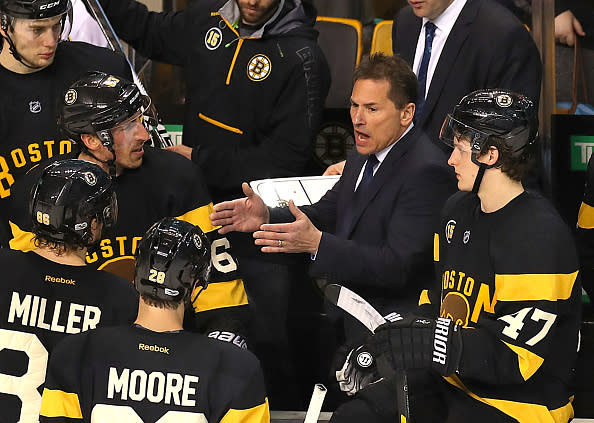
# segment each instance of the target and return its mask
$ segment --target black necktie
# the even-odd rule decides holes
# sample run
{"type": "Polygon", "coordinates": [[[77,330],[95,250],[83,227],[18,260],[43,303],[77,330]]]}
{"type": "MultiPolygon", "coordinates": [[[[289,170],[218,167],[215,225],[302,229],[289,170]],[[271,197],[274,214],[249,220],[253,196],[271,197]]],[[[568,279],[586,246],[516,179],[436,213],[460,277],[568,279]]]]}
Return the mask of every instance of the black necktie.
{"type": "Polygon", "coordinates": [[[366,162],[362,178],[357,188],[356,192],[359,197],[366,190],[367,190],[370,184],[373,177],[373,170],[375,166],[379,161],[375,154],[370,154],[366,162]]]}
{"type": "Polygon", "coordinates": [[[418,77],[418,98],[416,112],[416,116],[421,116],[425,101],[425,97],[427,77],[428,67],[431,56],[433,39],[434,39],[436,27],[432,22],[428,21],[425,25],[425,38],[424,49],[422,58],[417,77],[418,77]]]}

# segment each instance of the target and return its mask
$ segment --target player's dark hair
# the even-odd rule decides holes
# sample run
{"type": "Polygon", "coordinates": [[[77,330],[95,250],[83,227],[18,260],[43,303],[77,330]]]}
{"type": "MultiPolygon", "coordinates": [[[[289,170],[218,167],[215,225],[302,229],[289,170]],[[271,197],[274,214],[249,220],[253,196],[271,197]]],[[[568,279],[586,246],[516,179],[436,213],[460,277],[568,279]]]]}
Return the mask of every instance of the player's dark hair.
{"type": "Polygon", "coordinates": [[[43,248],[47,249],[51,251],[57,256],[62,256],[83,248],[86,247],[80,242],[76,242],[78,241],[73,239],[69,240],[61,241],[49,239],[38,233],[34,234],[33,242],[36,248],[43,248]]]}
{"type": "Polygon", "coordinates": [[[514,154],[512,146],[501,138],[494,136],[490,136],[488,141],[481,149],[479,156],[486,154],[491,146],[496,147],[499,153],[498,164],[494,167],[498,168],[511,179],[517,181],[522,181],[526,176],[535,163],[536,155],[536,144],[532,143],[523,148],[520,154],[514,154]]]}
{"type": "Polygon", "coordinates": [[[359,80],[369,79],[372,80],[387,80],[390,84],[390,90],[387,97],[393,102],[398,109],[402,109],[407,103],[416,103],[418,95],[418,84],[416,76],[410,67],[404,60],[397,56],[387,56],[382,53],[376,53],[369,56],[364,57],[359,65],[356,69],[353,76],[353,84],[359,80]]]}
{"type": "Polygon", "coordinates": [[[183,301],[167,300],[153,296],[147,293],[141,293],[140,296],[144,302],[148,305],[156,308],[163,309],[174,310],[178,308],[183,301]]]}

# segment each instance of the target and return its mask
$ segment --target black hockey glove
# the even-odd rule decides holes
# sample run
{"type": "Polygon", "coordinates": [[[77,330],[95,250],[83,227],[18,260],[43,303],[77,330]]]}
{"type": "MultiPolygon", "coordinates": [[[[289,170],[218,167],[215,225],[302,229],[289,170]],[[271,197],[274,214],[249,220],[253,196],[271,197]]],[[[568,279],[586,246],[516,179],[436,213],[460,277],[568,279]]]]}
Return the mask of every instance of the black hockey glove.
{"type": "Polygon", "coordinates": [[[336,378],[339,384],[341,391],[345,392],[350,396],[355,394],[369,385],[378,381],[381,379],[377,369],[375,360],[366,345],[362,345],[349,352],[344,363],[340,369],[336,371],[336,378]]]}
{"type": "Polygon", "coordinates": [[[394,375],[394,369],[432,368],[444,376],[449,376],[458,370],[462,351],[462,338],[460,326],[454,324],[450,319],[440,318],[436,320],[414,316],[410,316],[402,320],[395,322],[383,324],[376,329],[375,335],[367,341],[372,355],[376,358],[378,370],[381,376],[388,377],[394,375]]]}

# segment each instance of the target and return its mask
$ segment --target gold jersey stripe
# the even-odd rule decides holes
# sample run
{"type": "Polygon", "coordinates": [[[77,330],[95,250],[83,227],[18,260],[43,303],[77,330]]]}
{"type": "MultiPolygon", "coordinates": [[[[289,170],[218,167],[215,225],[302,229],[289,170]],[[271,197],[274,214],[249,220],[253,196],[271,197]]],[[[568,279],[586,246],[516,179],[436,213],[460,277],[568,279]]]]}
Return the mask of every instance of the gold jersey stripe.
{"type": "Polygon", "coordinates": [[[193,307],[196,313],[203,312],[215,309],[244,305],[248,305],[248,300],[242,279],[235,279],[237,280],[222,282],[210,283],[204,291],[201,286],[197,286],[192,295],[192,299],[199,295],[193,302],[193,307]]]}
{"type": "Polygon", "coordinates": [[[582,202],[579,210],[577,224],[579,228],[588,229],[594,229],[594,207],[582,202]]]}
{"type": "Polygon", "coordinates": [[[449,383],[464,391],[467,394],[474,399],[489,405],[516,419],[520,423],[567,423],[568,419],[573,417],[573,408],[569,402],[564,406],[554,410],[549,410],[546,406],[537,404],[523,403],[507,400],[484,398],[478,396],[467,388],[456,375],[443,378],[449,383]]]}
{"type": "Polygon", "coordinates": [[[240,134],[244,134],[242,130],[225,124],[209,117],[199,112],[198,117],[201,119],[211,124],[219,127],[234,133],[240,134]]]}
{"type": "Polygon", "coordinates": [[[418,304],[420,306],[426,304],[431,304],[431,302],[428,295],[428,291],[429,290],[425,289],[421,292],[418,304]]]}
{"type": "Polygon", "coordinates": [[[433,255],[433,258],[435,262],[439,262],[439,236],[436,232],[434,235],[433,255]]]}
{"type": "Polygon", "coordinates": [[[543,300],[554,301],[568,299],[571,294],[578,272],[578,271],[567,274],[530,274],[508,275],[496,275],[495,279],[496,289],[495,288],[497,301],[536,301],[543,300]]]}
{"type": "Polygon", "coordinates": [[[47,417],[63,417],[75,419],[82,419],[82,414],[78,396],[74,393],[69,393],[59,390],[52,390],[45,388],[43,392],[40,415],[47,417]]]}
{"type": "Polygon", "coordinates": [[[270,416],[268,399],[266,398],[264,403],[251,408],[242,410],[230,409],[220,421],[220,423],[235,423],[239,422],[244,423],[270,423],[270,416]]]}
{"type": "Polygon", "coordinates": [[[522,376],[525,380],[529,379],[540,367],[544,361],[544,359],[532,352],[523,348],[504,342],[505,345],[518,355],[518,359],[519,369],[522,376]]]}
{"type": "Polygon", "coordinates": [[[219,228],[221,226],[213,226],[210,220],[209,216],[213,211],[213,206],[212,202],[208,204],[187,212],[180,216],[176,217],[176,219],[188,222],[199,227],[204,233],[208,233],[214,230],[219,228]]]}
{"type": "MultiPolygon", "coordinates": [[[[230,83],[231,76],[236,62],[238,55],[244,41],[244,40],[245,39],[239,38],[233,58],[229,69],[226,81],[226,85],[229,85],[230,83]]],[[[226,126],[227,125],[223,126],[222,127],[226,129],[232,127],[229,127],[225,128],[226,126]]],[[[241,131],[237,133],[244,134],[241,131]]]]}
{"type": "Polygon", "coordinates": [[[9,245],[11,249],[18,250],[25,252],[31,251],[36,249],[33,240],[35,235],[30,232],[24,231],[16,224],[9,220],[9,224],[13,235],[13,238],[9,241],[9,245]]]}

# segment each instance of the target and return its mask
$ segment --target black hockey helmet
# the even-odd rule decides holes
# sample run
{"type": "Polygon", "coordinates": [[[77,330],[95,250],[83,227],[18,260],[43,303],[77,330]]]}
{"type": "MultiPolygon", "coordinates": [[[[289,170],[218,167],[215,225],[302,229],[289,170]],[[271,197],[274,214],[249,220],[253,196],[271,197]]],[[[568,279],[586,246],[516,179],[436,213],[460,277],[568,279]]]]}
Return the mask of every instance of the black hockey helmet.
{"type": "Polygon", "coordinates": [[[474,157],[489,144],[489,137],[496,137],[503,141],[510,149],[513,155],[519,155],[522,150],[536,141],[538,128],[537,111],[532,101],[524,96],[505,89],[485,89],[471,92],[459,102],[445,119],[440,132],[440,140],[453,147],[454,137],[460,137],[469,141],[474,157]]]}
{"type": "Polygon", "coordinates": [[[440,139],[449,146],[454,147],[454,139],[469,141],[472,162],[480,167],[471,192],[478,193],[485,170],[499,166],[501,161],[490,165],[480,162],[477,158],[491,145],[505,145],[511,157],[519,163],[525,162],[528,156],[524,156],[527,147],[532,145],[537,141],[538,127],[537,111],[532,101],[524,96],[505,89],[485,89],[475,91],[462,98],[444,120],[440,133],[440,139]]]}
{"type": "Polygon", "coordinates": [[[70,0],[0,0],[0,13],[14,18],[27,19],[43,19],[63,15],[71,11],[72,5],[70,0]]]}
{"type": "Polygon", "coordinates": [[[200,228],[185,221],[181,221],[167,216],[153,225],[146,233],[137,247],[134,283],[137,290],[142,295],[163,300],[179,302],[190,297],[196,283],[201,284],[204,290],[208,283],[208,275],[210,267],[210,243],[200,228]]]}
{"type": "Polygon", "coordinates": [[[58,124],[65,136],[78,143],[83,150],[97,160],[108,165],[111,175],[115,176],[115,155],[112,130],[117,126],[138,115],[143,115],[148,109],[150,105],[150,98],[142,94],[135,84],[121,77],[97,71],[88,73],[70,86],[63,95],[58,106],[58,124]],[[87,149],[81,138],[81,134],[95,134],[106,148],[113,154],[112,159],[105,161],[98,159],[87,149]]]}
{"type": "Polygon", "coordinates": [[[33,188],[30,203],[30,213],[33,225],[33,232],[51,241],[62,242],[69,245],[76,245],[89,246],[94,244],[91,223],[94,218],[103,224],[103,229],[109,229],[117,221],[117,202],[111,177],[97,165],[86,161],[75,159],[67,159],[54,162],[45,168],[37,182],[33,188]]]}
{"type": "Polygon", "coordinates": [[[58,108],[58,123],[65,136],[80,144],[84,149],[84,144],[81,139],[81,134],[96,134],[105,146],[112,146],[113,140],[111,130],[119,124],[131,118],[139,112],[143,112],[150,106],[150,98],[142,94],[135,84],[121,77],[96,71],[88,73],[70,86],[63,95],[58,108]]]}

